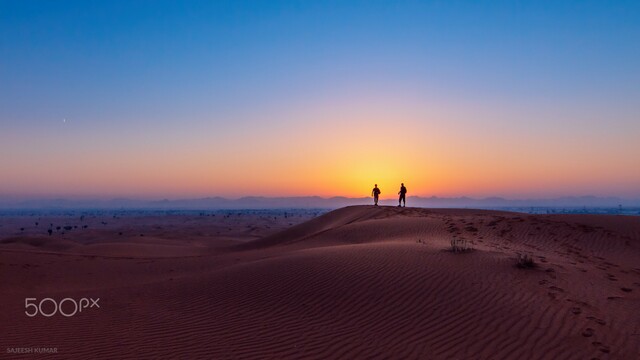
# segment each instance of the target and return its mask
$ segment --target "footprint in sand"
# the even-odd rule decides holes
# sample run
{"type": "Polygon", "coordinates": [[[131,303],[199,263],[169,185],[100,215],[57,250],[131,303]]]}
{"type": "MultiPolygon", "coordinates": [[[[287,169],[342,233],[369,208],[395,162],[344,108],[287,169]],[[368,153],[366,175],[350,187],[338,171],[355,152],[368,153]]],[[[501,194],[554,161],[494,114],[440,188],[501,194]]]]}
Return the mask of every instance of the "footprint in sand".
{"type": "Polygon", "coordinates": [[[581,308],[577,307],[573,307],[571,310],[572,313],[576,315],[581,314],[582,312],[581,308]]]}
{"type": "Polygon", "coordinates": [[[606,321],[597,318],[593,316],[588,316],[587,319],[595,322],[600,325],[606,325],[606,321]]]}
{"type": "Polygon", "coordinates": [[[545,271],[547,275],[553,279],[557,279],[556,278],[555,270],[552,268],[547,268],[545,271]]]}
{"type": "Polygon", "coordinates": [[[594,329],[590,328],[586,328],[582,333],[583,336],[586,337],[590,337],[594,335],[594,329]]]}

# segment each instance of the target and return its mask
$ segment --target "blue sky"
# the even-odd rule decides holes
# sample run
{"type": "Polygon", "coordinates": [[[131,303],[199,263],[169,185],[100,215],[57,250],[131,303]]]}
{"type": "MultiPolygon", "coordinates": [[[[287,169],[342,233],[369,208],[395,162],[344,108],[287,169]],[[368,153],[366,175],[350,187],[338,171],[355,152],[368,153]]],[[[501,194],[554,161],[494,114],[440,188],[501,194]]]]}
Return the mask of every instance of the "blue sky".
{"type": "MultiPolygon", "coordinates": [[[[22,166],[5,159],[0,165],[13,175],[8,185],[0,185],[0,194],[73,194],[74,186],[87,187],[86,194],[136,193],[138,188],[122,186],[115,190],[96,183],[73,183],[60,178],[55,185],[35,182],[28,188],[20,184],[25,177],[40,177],[37,161],[60,162],[88,153],[103,154],[115,147],[113,158],[101,156],[105,168],[125,154],[156,160],[167,145],[187,157],[194,142],[214,160],[230,146],[243,146],[262,135],[280,142],[310,127],[323,114],[327,133],[338,132],[345,114],[398,113],[398,107],[414,114],[400,120],[390,117],[379,120],[383,125],[401,121],[403,128],[420,130],[427,118],[431,128],[446,129],[454,123],[457,129],[479,129],[485,125],[505,132],[505,138],[530,138],[530,148],[523,152],[526,161],[535,147],[583,146],[595,139],[597,149],[610,149],[597,163],[640,150],[631,143],[640,129],[640,3],[629,1],[96,1],[0,1],[0,127],[3,153],[21,153],[22,166]],[[75,125],[60,129],[61,118],[75,125]],[[553,134],[567,135],[554,140],[553,134]],[[61,141],[44,140],[54,136],[61,141]]],[[[602,194],[640,195],[636,182],[640,174],[629,166],[633,159],[623,159],[617,167],[604,166],[580,169],[581,176],[614,171],[620,175],[579,189],[602,194]]],[[[444,194],[486,194],[500,192],[498,188],[478,191],[472,184],[440,192],[444,194]]],[[[220,185],[184,194],[234,193],[227,184],[236,181],[232,176],[220,185]]],[[[499,195],[538,194],[534,183],[499,195]]],[[[553,195],[571,187],[540,183],[553,195]]],[[[590,162],[594,154],[575,154],[575,162],[590,162]]],[[[157,192],[181,194],[179,189],[159,186],[157,192]]],[[[544,176],[550,169],[542,168],[526,176],[544,176]]],[[[276,152],[273,161],[275,166],[287,160],[276,152]]],[[[90,173],[91,166],[67,170],[90,173]]],[[[356,125],[366,127],[369,121],[359,118],[356,125]]],[[[261,192],[279,193],[276,185],[261,192]]],[[[419,160],[423,150],[416,149],[413,158],[419,160]]],[[[379,150],[393,152],[392,145],[385,145],[379,150]]],[[[237,166],[255,166],[249,159],[237,166]]],[[[293,144],[282,153],[297,151],[293,144]]],[[[318,187],[309,183],[311,194],[318,187]]],[[[488,161],[496,157],[489,150],[488,161]]]]}

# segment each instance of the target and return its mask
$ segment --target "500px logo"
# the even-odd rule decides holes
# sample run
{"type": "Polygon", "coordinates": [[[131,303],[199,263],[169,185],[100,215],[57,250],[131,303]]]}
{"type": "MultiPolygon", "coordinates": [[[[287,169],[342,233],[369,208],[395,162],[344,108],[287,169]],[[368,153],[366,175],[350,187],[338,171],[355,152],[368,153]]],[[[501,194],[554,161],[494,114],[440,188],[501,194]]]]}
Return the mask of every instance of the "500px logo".
{"type": "Polygon", "coordinates": [[[64,298],[58,302],[51,298],[42,298],[36,306],[37,298],[25,298],[25,314],[30,317],[34,317],[39,314],[46,317],[50,317],[59,312],[62,315],[66,317],[70,317],[75,315],[84,309],[91,308],[100,308],[99,303],[100,298],[95,299],[91,298],[82,298],[77,301],[71,298],[64,298]]]}

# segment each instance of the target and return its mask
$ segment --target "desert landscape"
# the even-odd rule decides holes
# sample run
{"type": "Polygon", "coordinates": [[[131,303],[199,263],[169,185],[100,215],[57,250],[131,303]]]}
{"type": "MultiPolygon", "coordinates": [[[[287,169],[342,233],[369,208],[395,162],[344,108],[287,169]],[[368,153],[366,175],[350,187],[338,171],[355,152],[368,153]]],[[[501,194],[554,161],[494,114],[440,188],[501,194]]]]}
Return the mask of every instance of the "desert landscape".
{"type": "MultiPolygon", "coordinates": [[[[306,210],[223,211],[192,213],[114,212],[51,214],[6,214],[0,219],[0,283],[1,358],[208,358],[221,359],[264,358],[551,359],[637,359],[640,350],[640,217],[596,215],[539,215],[483,210],[351,206],[329,212],[306,210]],[[99,298],[99,308],[90,308],[67,318],[61,315],[28,317],[25,313],[25,299],[99,298]],[[56,353],[7,354],[5,348],[56,348],[56,353]]],[[[74,310],[68,303],[64,311],[74,310]]]]}
{"type": "Polygon", "coordinates": [[[640,50],[640,1],[290,1],[69,1],[0,1],[0,334],[0,359],[261,359],[640,360],[640,50]]]}

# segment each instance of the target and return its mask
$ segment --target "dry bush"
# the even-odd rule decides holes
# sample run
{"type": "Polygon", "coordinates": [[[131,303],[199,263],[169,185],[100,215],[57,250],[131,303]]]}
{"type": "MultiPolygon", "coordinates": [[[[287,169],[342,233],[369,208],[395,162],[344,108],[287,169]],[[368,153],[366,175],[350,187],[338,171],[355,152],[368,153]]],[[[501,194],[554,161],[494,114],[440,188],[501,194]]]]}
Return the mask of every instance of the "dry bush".
{"type": "Polygon", "coordinates": [[[517,261],[516,266],[520,268],[532,268],[536,267],[536,264],[534,260],[532,255],[528,254],[522,254],[518,253],[517,256],[517,261]]]}
{"type": "Polygon", "coordinates": [[[461,238],[452,238],[451,243],[451,251],[455,253],[461,253],[468,252],[473,250],[473,243],[461,238]]]}

